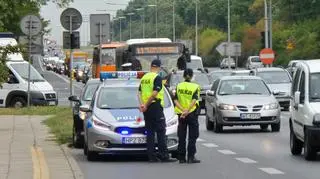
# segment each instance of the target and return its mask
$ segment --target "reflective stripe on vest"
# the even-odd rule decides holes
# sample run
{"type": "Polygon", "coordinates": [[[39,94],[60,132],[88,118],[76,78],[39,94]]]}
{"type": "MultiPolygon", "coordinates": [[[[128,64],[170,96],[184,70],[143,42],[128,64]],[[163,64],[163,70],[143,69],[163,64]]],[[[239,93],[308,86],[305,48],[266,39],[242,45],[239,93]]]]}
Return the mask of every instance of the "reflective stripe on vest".
{"type": "MultiPolygon", "coordinates": [[[[154,82],[155,78],[159,75],[157,73],[149,72],[142,77],[141,82],[141,90],[142,102],[145,104],[148,100],[152,94],[154,90],[153,91],[154,86],[154,82]]],[[[162,84],[162,88],[158,94],[156,98],[160,100],[162,106],[164,106],[164,87],[162,84]]],[[[154,100],[153,102],[155,102],[154,100]]]]}
{"type": "MultiPolygon", "coordinates": [[[[195,92],[198,90],[198,94],[197,95],[199,100],[200,94],[200,88],[198,84],[187,82],[182,82],[177,85],[177,87],[176,94],[179,102],[183,109],[188,109],[191,104],[193,99],[192,98],[195,92]]],[[[190,111],[191,112],[193,112],[199,104],[199,102],[197,99],[196,105],[194,105],[190,111]]],[[[175,110],[176,114],[180,114],[184,111],[181,111],[176,105],[175,110]]]]}

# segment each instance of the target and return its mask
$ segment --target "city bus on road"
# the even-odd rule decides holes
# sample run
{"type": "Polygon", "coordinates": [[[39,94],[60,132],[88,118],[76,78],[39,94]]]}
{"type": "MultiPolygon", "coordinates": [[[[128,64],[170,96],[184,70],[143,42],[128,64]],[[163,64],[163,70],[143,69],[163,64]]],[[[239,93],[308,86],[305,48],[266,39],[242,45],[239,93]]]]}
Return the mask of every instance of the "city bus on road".
{"type": "Polygon", "coordinates": [[[172,42],[170,39],[162,38],[154,39],[134,39],[128,40],[124,46],[117,48],[117,57],[116,68],[119,70],[123,64],[130,63],[132,64],[132,70],[139,71],[149,71],[151,63],[154,59],[159,59],[162,63],[162,70],[160,74],[164,79],[169,75],[172,70],[184,70],[186,67],[186,63],[190,61],[190,56],[188,48],[186,48],[184,44],[172,42]]]}
{"type": "Polygon", "coordinates": [[[92,69],[92,73],[93,77],[98,78],[99,78],[100,74],[100,71],[117,71],[116,62],[117,64],[116,53],[116,49],[124,46],[126,44],[117,42],[111,42],[113,43],[106,44],[102,44],[101,48],[103,49],[101,51],[102,61],[100,61],[100,45],[98,45],[94,48],[93,53],[92,69]]]}

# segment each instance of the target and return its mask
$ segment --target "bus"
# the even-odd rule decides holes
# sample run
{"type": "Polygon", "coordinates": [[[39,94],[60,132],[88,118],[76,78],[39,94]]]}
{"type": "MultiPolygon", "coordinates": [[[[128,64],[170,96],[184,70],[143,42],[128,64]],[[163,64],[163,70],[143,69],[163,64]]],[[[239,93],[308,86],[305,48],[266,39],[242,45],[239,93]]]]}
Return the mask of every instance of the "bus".
{"type": "Polygon", "coordinates": [[[177,43],[173,42],[169,39],[163,38],[158,39],[132,39],[128,40],[124,46],[117,48],[117,57],[116,68],[121,69],[121,64],[132,63],[132,70],[137,71],[148,71],[150,70],[151,62],[155,59],[161,60],[162,64],[162,69],[160,74],[164,79],[169,75],[172,70],[185,70],[187,62],[190,62],[190,56],[188,48],[187,49],[183,43],[177,43]]]}
{"type": "Polygon", "coordinates": [[[113,42],[109,44],[103,44],[101,45],[102,51],[101,50],[102,61],[100,61],[100,46],[98,45],[94,48],[93,52],[92,69],[92,73],[94,78],[99,78],[100,74],[100,71],[117,71],[116,62],[117,64],[116,53],[116,49],[124,46],[126,44],[117,42],[113,42]],[[100,65],[101,63],[101,67],[100,65]]]}

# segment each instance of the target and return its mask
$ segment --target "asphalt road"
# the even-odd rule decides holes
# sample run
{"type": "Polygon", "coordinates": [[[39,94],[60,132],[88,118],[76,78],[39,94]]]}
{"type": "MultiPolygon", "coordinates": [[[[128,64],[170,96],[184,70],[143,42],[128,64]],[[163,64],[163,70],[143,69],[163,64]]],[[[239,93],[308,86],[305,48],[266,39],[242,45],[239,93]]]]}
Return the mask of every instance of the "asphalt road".
{"type": "MultiPolygon", "coordinates": [[[[58,103],[59,106],[66,106],[70,105],[70,101],[69,103],[68,98],[70,95],[70,80],[67,76],[58,74],[52,71],[47,71],[42,65],[40,58],[35,58],[33,61],[33,66],[41,73],[39,74],[43,74],[44,78],[52,85],[54,89],[57,93],[59,102],[58,103]]],[[[85,85],[80,82],[76,82],[77,81],[73,80],[73,94],[79,96],[81,90],[84,86],[85,85]]]]}
{"type": "Polygon", "coordinates": [[[152,164],[148,163],[145,157],[127,156],[118,157],[114,156],[104,156],[99,162],[87,162],[82,150],[78,149],[73,149],[73,155],[81,168],[86,178],[99,178],[103,177],[111,179],[125,178],[128,179],[169,179],[173,178],[178,179],[193,179],[197,178],[202,179],[267,179],[271,178],[292,179],[319,179],[320,155],[317,161],[311,162],[305,161],[302,156],[291,156],[289,148],[289,134],[288,121],[289,113],[285,111],[282,115],[282,122],[281,131],[277,133],[270,132],[270,126],[268,131],[260,131],[260,127],[227,127],[224,133],[218,134],[210,131],[206,131],[205,126],[204,117],[200,117],[200,137],[197,144],[198,148],[198,152],[197,157],[203,161],[199,164],[195,164],[163,163],[158,163],[152,164]]]}
{"type": "MultiPolygon", "coordinates": [[[[203,161],[199,164],[194,164],[164,163],[158,163],[152,164],[148,163],[145,156],[103,156],[98,162],[88,162],[83,154],[83,149],[73,149],[72,153],[79,165],[82,171],[87,179],[97,178],[120,179],[118,178],[133,179],[169,179],[173,178],[178,179],[193,179],[197,178],[202,179],[267,179],[271,178],[288,179],[319,179],[320,159],[319,154],[317,161],[310,162],[304,160],[303,156],[292,156],[289,147],[289,129],[288,125],[289,113],[283,111],[282,116],[281,131],[277,133],[270,132],[270,126],[268,131],[261,131],[259,127],[226,127],[224,133],[218,134],[205,130],[205,120],[203,116],[199,117],[200,125],[200,137],[197,144],[198,148],[197,157],[203,161]]],[[[35,66],[53,86],[58,93],[60,105],[69,105],[67,98],[69,95],[69,81],[67,77],[59,75],[49,71],[42,70],[38,63],[34,63],[35,66]]],[[[83,84],[74,82],[75,89],[75,94],[79,94],[83,84]]],[[[215,69],[210,67],[210,71],[215,69]]]]}

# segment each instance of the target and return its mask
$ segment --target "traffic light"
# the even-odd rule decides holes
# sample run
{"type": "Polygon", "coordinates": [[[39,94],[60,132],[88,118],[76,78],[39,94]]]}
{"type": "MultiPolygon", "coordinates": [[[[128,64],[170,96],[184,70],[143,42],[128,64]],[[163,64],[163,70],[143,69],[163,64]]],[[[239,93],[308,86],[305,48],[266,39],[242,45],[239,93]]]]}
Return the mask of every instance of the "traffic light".
{"type": "Polygon", "coordinates": [[[264,48],[265,48],[265,32],[263,32],[265,31],[261,32],[261,47],[264,48]]]}

